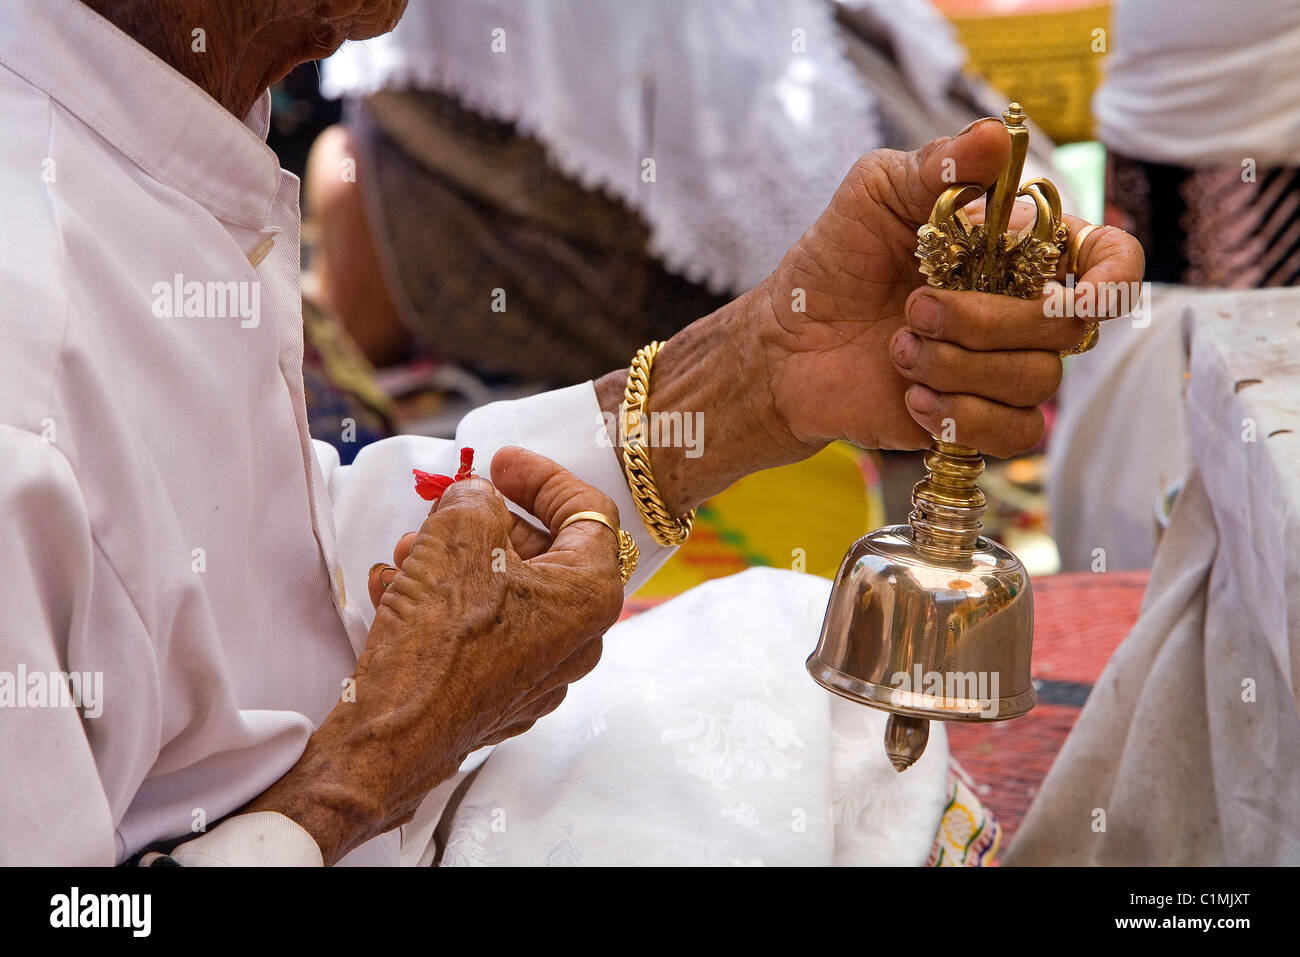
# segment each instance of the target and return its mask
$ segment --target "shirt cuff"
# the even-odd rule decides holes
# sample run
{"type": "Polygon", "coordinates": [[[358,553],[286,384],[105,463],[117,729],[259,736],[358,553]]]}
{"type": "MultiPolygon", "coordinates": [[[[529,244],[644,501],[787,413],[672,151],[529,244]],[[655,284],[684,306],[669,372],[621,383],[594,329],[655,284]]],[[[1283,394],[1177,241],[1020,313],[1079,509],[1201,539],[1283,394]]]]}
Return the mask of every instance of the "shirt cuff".
{"type": "Polygon", "coordinates": [[[174,849],[170,856],[182,866],[228,867],[243,866],[322,867],[324,862],[321,851],[310,833],[289,818],[277,812],[263,811],[236,815],[227,819],[212,830],[174,849]]]}
{"type": "Polygon", "coordinates": [[[475,459],[484,473],[496,450],[508,444],[523,447],[553,460],[583,481],[605,493],[618,507],[621,527],[632,535],[640,550],[638,566],[625,587],[625,595],[631,595],[671,557],[676,548],[657,545],[641,520],[623,472],[619,450],[615,447],[591,382],[516,400],[492,403],[474,410],[463,419],[457,431],[457,444],[475,448],[475,459]]]}

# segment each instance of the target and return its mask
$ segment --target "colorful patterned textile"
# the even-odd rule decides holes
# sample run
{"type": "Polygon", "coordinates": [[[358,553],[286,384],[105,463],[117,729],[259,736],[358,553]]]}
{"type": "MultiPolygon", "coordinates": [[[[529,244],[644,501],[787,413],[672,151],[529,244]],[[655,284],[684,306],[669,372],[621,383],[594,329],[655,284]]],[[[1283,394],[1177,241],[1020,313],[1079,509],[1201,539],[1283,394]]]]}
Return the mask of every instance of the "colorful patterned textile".
{"type": "Polygon", "coordinates": [[[1092,688],[1109,658],[1137,620],[1149,572],[1143,571],[1084,572],[1033,578],[1035,609],[1032,671],[1039,702],[1029,713],[1013,721],[948,724],[950,755],[976,783],[974,790],[996,816],[1003,833],[1003,848],[1014,847],[1019,826],[1070,732],[1092,688]]]}
{"type": "Polygon", "coordinates": [[[1002,829],[992,814],[976,797],[973,786],[956,760],[950,760],[949,785],[949,796],[927,866],[936,867],[972,867],[995,866],[1002,841],[1002,829]]]}
{"type": "Polygon", "coordinates": [[[1097,48],[1110,24],[1110,4],[1081,0],[1042,0],[1018,5],[1013,14],[1006,3],[987,0],[938,0],[935,5],[949,17],[969,55],[968,69],[1010,98],[1020,102],[1033,121],[1056,143],[1092,140],[1094,123],[1090,102],[1100,80],[1102,59],[1097,48]]]}

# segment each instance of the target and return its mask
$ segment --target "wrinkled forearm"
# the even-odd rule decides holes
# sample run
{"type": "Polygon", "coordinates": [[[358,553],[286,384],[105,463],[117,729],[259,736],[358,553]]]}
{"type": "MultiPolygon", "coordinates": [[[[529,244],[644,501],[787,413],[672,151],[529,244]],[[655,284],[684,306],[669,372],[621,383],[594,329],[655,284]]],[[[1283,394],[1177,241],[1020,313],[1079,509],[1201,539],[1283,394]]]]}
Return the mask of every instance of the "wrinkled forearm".
{"type": "Polygon", "coordinates": [[[356,701],[340,702],[309,740],[302,756],[288,772],[242,809],[241,813],[272,811],[285,815],[313,836],[328,867],[355,848],[407,821],[428,791],[454,774],[463,758],[441,730],[455,723],[445,714],[438,720],[418,706],[419,697],[388,675],[375,675],[368,683],[363,676],[367,659],[363,654],[356,701]],[[441,755],[440,767],[433,767],[429,755],[441,755]]]}
{"type": "MultiPolygon", "coordinates": [[[[779,416],[769,387],[759,330],[769,306],[760,286],[673,335],[653,362],[647,412],[698,415],[698,446],[653,444],[649,454],[659,492],[673,515],[683,514],[752,472],[800,460],[817,450],[796,440],[779,416]]],[[[617,414],[627,382],[627,368],[608,373],[594,383],[601,410],[617,414]]]]}

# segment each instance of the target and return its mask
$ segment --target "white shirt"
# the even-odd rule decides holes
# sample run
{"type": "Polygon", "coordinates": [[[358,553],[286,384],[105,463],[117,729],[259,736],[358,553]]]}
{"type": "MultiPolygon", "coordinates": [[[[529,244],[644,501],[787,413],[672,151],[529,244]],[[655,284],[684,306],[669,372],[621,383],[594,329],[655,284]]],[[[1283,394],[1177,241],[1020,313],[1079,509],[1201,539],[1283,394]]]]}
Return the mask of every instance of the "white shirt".
{"type": "MultiPolygon", "coordinates": [[[[351,676],[371,618],[365,575],[428,511],[412,488],[410,468],[454,472],[457,445],[473,445],[482,464],[503,444],[522,444],[548,455],[612,496],[643,551],[633,589],[666,558],[641,529],[614,453],[599,441],[599,411],[591,384],[477,410],[463,422],[456,442],[407,437],[374,444],[344,469],[332,449],[309,439],[301,371],[298,184],[266,146],[269,94],[242,124],[193,84],[76,0],[6,0],[0,17],[0,368],[0,753],[9,772],[0,776],[0,863],[113,864],[152,842],[212,827],[289,770],[351,676]],[[71,707],[44,707],[15,677],[79,671],[102,679],[102,713],[92,718],[71,707]],[[256,266],[248,257],[270,238],[275,244],[256,266]]],[[[268,861],[261,838],[273,832],[279,860],[320,862],[319,852],[303,830],[277,814],[237,816],[189,845],[186,863],[268,861]]],[[[396,862],[395,831],[356,850],[349,861],[396,862]]]]}

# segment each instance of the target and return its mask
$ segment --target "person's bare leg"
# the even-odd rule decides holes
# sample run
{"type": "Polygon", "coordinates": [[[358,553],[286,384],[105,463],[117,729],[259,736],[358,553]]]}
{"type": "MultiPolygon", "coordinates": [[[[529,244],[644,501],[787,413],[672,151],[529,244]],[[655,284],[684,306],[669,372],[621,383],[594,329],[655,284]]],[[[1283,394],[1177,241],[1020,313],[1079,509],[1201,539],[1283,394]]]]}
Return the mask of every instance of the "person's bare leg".
{"type": "Polygon", "coordinates": [[[339,124],[324,130],[314,143],[308,160],[304,188],[305,205],[316,237],[310,266],[319,304],[338,318],[374,366],[384,366],[400,359],[409,342],[383,275],[367,218],[359,179],[367,172],[359,167],[349,131],[339,124]]]}

